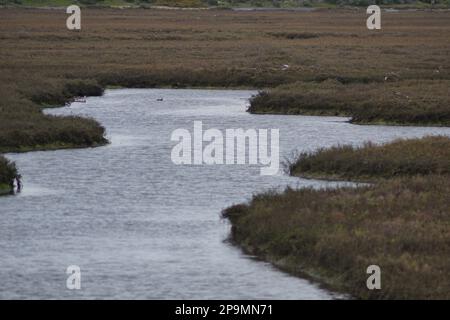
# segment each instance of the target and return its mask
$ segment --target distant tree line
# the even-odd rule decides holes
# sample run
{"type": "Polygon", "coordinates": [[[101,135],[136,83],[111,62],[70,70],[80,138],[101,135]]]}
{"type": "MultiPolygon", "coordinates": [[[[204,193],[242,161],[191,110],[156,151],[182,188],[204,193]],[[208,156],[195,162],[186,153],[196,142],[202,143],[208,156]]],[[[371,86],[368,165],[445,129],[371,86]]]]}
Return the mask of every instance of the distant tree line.
{"type": "MultiPolygon", "coordinates": [[[[119,0],[115,1],[95,0],[72,0],[71,4],[90,5],[107,5],[113,3],[118,4],[122,4],[126,3],[138,5],[161,5],[177,7],[189,7],[212,6],[226,6],[231,7],[235,6],[262,7],[290,7],[313,6],[321,4],[361,6],[367,6],[372,4],[385,5],[397,5],[401,4],[410,5],[430,4],[443,5],[450,5],[450,0],[423,0],[419,1],[415,0],[119,0]]],[[[64,5],[66,1],[48,0],[38,0],[33,3],[34,6],[64,5]]],[[[29,5],[31,1],[23,0],[0,0],[0,5],[29,5]]]]}

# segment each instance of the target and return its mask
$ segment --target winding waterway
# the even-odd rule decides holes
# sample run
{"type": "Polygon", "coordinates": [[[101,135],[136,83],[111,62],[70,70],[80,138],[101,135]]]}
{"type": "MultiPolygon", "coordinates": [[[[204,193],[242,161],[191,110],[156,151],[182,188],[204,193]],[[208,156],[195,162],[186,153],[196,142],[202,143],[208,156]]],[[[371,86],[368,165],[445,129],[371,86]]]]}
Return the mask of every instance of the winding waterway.
{"type": "Polygon", "coordinates": [[[86,103],[74,103],[70,107],[47,110],[50,114],[91,116],[104,125],[111,144],[97,148],[11,154],[6,155],[16,162],[24,178],[24,191],[14,196],[0,197],[0,298],[56,298],[229,299],[326,299],[339,297],[308,281],[290,276],[263,262],[253,259],[225,241],[229,233],[229,224],[220,218],[220,211],[229,205],[247,200],[255,193],[272,188],[282,188],[289,184],[294,187],[329,187],[337,183],[293,178],[280,173],[274,176],[260,176],[259,166],[239,165],[174,165],[171,160],[171,149],[177,143],[169,140],[174,129],[183,128],[193,131],[193,121],[202,121],[205,128],[280,129],[280,157],[291,155],[294,150],[312,150],[341,143],[360,144],[368,140],[381,143],[402,137],[418,137],[430,134],[450,134],[450,128],[433,128],[353,125],[346,122],[347,118],[273,115],[252,115],[244,112],[253,91],[232,90],[119,89],[106,91],[105,96],[88,98],[86,103]],[[81,269],[81,290],[67,290],[65,269],[70,265],[78,265],[81,269]]]}

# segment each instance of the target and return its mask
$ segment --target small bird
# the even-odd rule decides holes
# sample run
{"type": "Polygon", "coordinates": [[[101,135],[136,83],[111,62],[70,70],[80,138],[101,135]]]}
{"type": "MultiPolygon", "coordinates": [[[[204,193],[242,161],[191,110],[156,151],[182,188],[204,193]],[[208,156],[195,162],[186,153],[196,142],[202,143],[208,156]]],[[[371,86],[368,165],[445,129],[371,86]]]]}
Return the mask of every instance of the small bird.
{"type": "Polygon", "coordinates": [[[163,101],[163,98],[158,98],[157,101],[163,101]]]}

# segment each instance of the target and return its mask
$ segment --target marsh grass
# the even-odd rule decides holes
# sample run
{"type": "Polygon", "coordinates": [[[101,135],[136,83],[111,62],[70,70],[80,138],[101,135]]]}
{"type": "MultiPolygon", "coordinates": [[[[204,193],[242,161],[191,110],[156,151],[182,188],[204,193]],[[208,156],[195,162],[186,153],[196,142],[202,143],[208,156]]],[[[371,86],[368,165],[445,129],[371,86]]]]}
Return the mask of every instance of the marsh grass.
{"type": "Polygon", "coordinates": [[[266,193],[257,195],[247,204],[234,206],[224,210],[223,215],[232,222],[232,240],[248,252],[273,263],[282,269],[297,275],[307,275],[332,289],[363,299],[450,299],[450,215],[447,207],[450,202],[450,191],[449,176],[439,175],[430,175],[404,178],[394,178],[369,187],[322,190],[304,189],[299,190],[287,189],[282,193],[266,193]],[[366,268],[374,264],[381,267],[382,290],[368,290],[366,286],[366,268]]]}
{"type": "Polygon", "coordinates": [[[445,175],[450,174],[450,138],[445,136],[431,136],[420,139],[401,139],[388,144],[378,145],[369,142],[360,147],[356,147],[349,145],[337,146],[326,149],[320,149],[311,153],[301,153],[298,158],[289,164],[289,173],[296,176],[331,177],[350,180],[360,179],[389,178],[400,176],[427,175],[432,174],[445,175]]]}
{"type": "Polygon", "coordinates": [[[353,83],[348,79],[339,78],[320,82],[299,82],[292,84],[280,86],[274,89],[263,91],[252,99],[248,112],[256,113],[347,116],[351,117],[351,122],[362,124],[375,124],[380,123],[389,124],[440,125],[446,126],[450,125],[450,96],[447,91],[450,86],[450,80],[404,80],[388,81],[392,75],[386,75],[384,79],[367,83],[353,83]]]}
{"type": "Polygon", "coordinates": [[[237,205],[224,210],[223,216],[231,220],[232,226],[231,239],[247,251],[273,263],[282,269],[298,275],[307,275],[333,289],[347,293],[357,298],[386,299],[450,299],[450,238],[450,138],[442,136],[431,136],[420,139],[399,140],[383,145],[366,144],[360,147],[339,146],[301,154],[287,166],[291,175],[319,178],[372,181],[370,185],[332,189],[287,189],[281,193],[271,192],[255,195],[249,203],[237,205]],[[366,268],[373,264],[380,266],[382,271],[382,289],[370,291],[366,286],[366,268]]]}

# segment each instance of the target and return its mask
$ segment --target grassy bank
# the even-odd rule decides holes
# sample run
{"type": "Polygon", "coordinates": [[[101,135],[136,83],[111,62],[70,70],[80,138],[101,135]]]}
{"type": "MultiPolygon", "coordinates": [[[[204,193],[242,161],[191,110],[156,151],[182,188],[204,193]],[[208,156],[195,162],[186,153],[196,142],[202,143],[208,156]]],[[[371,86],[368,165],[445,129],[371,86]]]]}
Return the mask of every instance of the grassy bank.
{"type": "Polygon", "coordinates": [[[13,188],[12,187],[13,181],[17,174],[17,170],[14,163],[11,162],[5,158],[0,154],[0,195],[7,194],[11,192],[13,188]]]}
{"type": "Polygon", "coordinates": [[[401,176],[426,175],[433,174],[446,175],[450,174],[450,137],[434,137],[430,136],[420,139],[399,140],[385,145],[376,145],[368,143],[361,147],[354,147],[347,145],[318,150],[312,153],[304,153],[289,165],[289,174],[297,176],[330,178],[344,180],[372,180],[376,178],[389,178],[401,176]]]}
{"type": "Polygon", "coordinates": [[[387,180],[374,186],[357,188],[343,188],[335,190],[289,189],[280,194],[267,193],[255,196],[249,204],[233,206],[224,211],[224,216],[230,219],[232,226],[232,240],[250,253],[271,262],[282,269],[297,275],[309,277],[337,291],[348,293],[357,298],[368,299],[450,299],[450,216],[448,210],[450,199],[450,189],[449,176],[438,175],[407,178],[398,178],[387,180]],[[368,290],[366,286],[366,267],[374,264],[380,266],[382,290],[368,290]]]}
{"type": "Polygon", "coordinates": [[[355,188],[342,188],[326,190],[303,189],[299,190],[287,189],[281,194],[271,192],[257,195],[248,203],[234,206],[224,210],[223,215],[232,222],[232,240],[248,252],[273,263],[282,269],[297,275],[307,276],[335,290],[348,293],[357,298],[386,299],[450,299],[450,215],[448,208],[450,201],[450,137],[428,137],[423,139],[400,140],[381,146],[368,144],[359,148],[343,146],[320,150],[310,154],[304,154],[290,165],[291,174],[334,179],[372,180],[376,184],[355,188]],[[366,286],[366,268],[373,264],[380,266],[382,274],[382,290],[368,290],[366,286]]]}
{"type": "Polygon", "coordinates": [[[399,80],[396,75],[388,74],[366,84],[363,79],[361,83],[355,82],[351,79],[338,78],[321,82],[299,82],[292,84],[280,86],[276,88],[261,92],[251,100],[251,104],[248,111],[252,113],[313,115],[351,116],[351,122],[362,124],[399,124],[422,125],[437,125],[450,126],[450,98],[448,94],[450,80],[399,80]]]}
{"type": "Polygon", "coordinates": [[[27,95],[30,99],[20,98],[21,106],[16,105],[10,94],[5,94],[6,100],[0,103],[4,108],[2,113],[0,135],[0,152],[16,152],[36,150],[42,150],[46,145],[50,148],[73,146],[87,147],[105,144],[107,141],[104,137],[105,129],[94,120],[75,116],[65,117],[46,115],[42,114],[42,108],[63,105],[77,96],[90,96],[101,95],[103,90],[99,85],[89,80],[72,80],[64,82],[56,82],[51,86],[47,86],[45,90],[40,91],[33,87],[22,88],[22,94],[27,95]]]}

